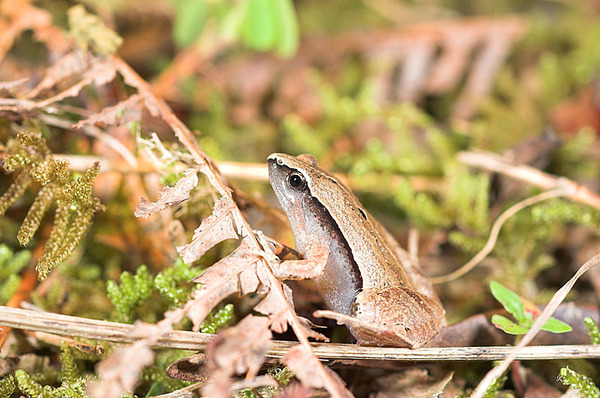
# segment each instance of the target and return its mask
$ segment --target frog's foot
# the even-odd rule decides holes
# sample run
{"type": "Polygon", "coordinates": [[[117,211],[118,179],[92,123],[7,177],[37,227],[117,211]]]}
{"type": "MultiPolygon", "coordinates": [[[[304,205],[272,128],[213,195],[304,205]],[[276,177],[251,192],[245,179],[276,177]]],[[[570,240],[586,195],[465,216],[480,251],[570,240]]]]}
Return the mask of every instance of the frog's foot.
{"type": "Polygon", "coordinates": [[[327,310],[319,310],[314,312],[313,316],[327,318],[336,320],[338,324],[343,324],[347,326],[351,332],[358,340],[358,344],[372,346],[389,346],[413,348],[419,348],[421,345],[416,341],[411,340],[407,336],[403,336],[395,331],[381,325],[365,321],[355,317],[327,310]]]}

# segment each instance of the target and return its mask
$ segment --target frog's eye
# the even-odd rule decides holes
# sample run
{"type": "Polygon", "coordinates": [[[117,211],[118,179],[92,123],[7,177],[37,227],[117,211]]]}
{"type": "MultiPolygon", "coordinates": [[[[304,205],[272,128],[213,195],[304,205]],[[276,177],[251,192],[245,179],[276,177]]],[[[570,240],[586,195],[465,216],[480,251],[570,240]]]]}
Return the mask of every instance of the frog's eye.
{"type": "Polygon", "coordinates": [[[295,172],[289,174],[287,180],[288,184],[291,188],[298,189],[298,190],[303,188],[305,184],[305,180],[303,176],[299,173],[295,172]]]}

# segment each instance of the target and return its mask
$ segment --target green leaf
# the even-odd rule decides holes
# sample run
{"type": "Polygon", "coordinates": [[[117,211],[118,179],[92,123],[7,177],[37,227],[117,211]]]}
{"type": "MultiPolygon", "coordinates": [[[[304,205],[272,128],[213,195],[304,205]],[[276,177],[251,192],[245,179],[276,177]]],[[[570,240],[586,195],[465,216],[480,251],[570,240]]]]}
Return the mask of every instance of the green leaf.
{"type": "Polygon", "coordinates": [[[280,57],[289,57],[295,54],[297,50],[299,42],[298,23],[294,7],[291,0],[274,0],[274,19],[276,35],[276,40],[274,50],[280,57]]]}
{"type": "Polygon", "coordinates": [[[246,0],[245,14],[241,26],[241,39],[245,44],[254,49],[261,51],[266,51],[272,49],[276,42],[277,33],[276,28],[276,9],[275,2],[280,0],[246,0]]]}
{"type": "Polygon", "coordinates": [[[542,330],[551,332],[556,333],[564,333],[572,331],[572,327],[569,325],[555,318],[551,317],[547,321],[542,328],[542,330]]]}
{"type": "Polygon", "coordinates": [[[498,328],[509,334],[516,335],[522,335],[526,333],[529,329],[526,327],[517,324],[505,317],[497,314],[492,316],[491,322],[498,328]]]}
{"type": "Polygon", "coordinates": [[[204,0],[179,0],[177,3],[177,12],[173,27],[173,36],[176,44],[183,47],[192,44],[201,33],[207,18],[207,6],[204,0]]]}
{"type": "Polygon", "coordinates": [[[491,280],[490,285],[490,289],[492,294],[503,306],[510,314],[514,316],[516,320],[520,323],[527,323],[527,318],[525,314],[524,307],[523,303],[520,297],[515,293],[509,289],[497,282],[491,280]]]}

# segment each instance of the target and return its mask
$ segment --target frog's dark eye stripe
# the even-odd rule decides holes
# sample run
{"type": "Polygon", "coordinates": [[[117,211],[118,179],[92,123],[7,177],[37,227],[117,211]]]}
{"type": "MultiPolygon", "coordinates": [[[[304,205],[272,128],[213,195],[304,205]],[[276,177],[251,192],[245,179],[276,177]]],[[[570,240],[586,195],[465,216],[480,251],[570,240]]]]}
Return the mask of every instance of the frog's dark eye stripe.
{"type": "Polygon", "coordinates": [[[299,173],[295,172],[288,174],[287,180],[288,184],[290,187],[298,190],[303,188],[305,184],[305,178],[299,173]]]}
{"type": "Polygon", "coordinates": [[[366,220],[367,220],[367,216],[365,212],[362,208],[358,208],[358,210],[362,217],[366,220]]]}

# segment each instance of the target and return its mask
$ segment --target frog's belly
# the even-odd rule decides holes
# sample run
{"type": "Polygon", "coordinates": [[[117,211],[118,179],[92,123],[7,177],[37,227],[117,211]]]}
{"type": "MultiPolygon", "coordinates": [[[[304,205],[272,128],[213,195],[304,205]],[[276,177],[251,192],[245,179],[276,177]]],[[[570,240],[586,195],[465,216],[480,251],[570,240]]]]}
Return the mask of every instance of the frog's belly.
{"type": "Polygon", "coordinates": [[[351,306],[356,296],[363,288],[363,283],[359,268],[354,260],[349,246],[337,225],[323,205],[313,197],[308,195],[302,198],[301,222],[291,223],[295,238],[298,251],[304,255],[306,255],[311,242],[318,241],[325,244],[328,256],[323,275],[313,280],[318,291],[328,308],[339,313],[350,315],[351,306]]]}
{"type": "Polygon", "coordinates": [[[349,249],[345,246],[343,241],[331,240],[329,243],[329,255],[327,263],[322,276],[314,279],[314,283],[318,291],[328,308],[334,311],[345,314],[350,315],[353,301],[362,288],[362,280],[358,272],[358,268],[350,255],[349,249]]]}

